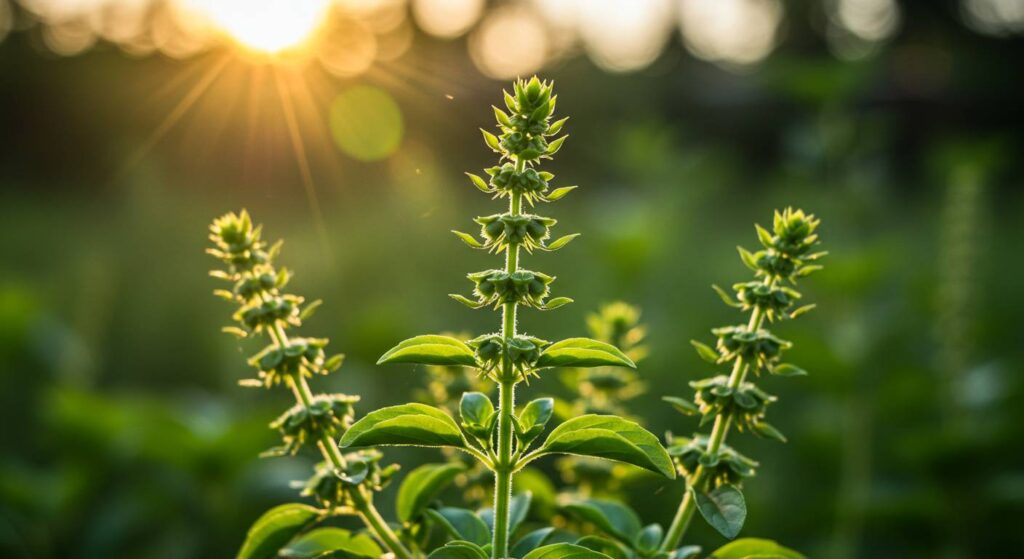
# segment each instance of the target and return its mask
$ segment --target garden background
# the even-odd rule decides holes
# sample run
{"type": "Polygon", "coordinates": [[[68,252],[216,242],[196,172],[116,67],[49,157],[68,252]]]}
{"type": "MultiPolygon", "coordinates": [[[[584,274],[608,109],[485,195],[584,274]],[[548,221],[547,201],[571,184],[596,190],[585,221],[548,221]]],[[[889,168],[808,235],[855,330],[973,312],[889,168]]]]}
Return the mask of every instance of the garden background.
{"type": "MultiPolygon", "coordinates": [[[[422,369],[373,366],[379,354],[409,335],[435,331],[489,332],[498,324],[491,314],[471,312],[444,294],[469,291],[464,275],[493,261],[466,249],[448,230],[472,228],[471,217],[494,210],[463,175],[494,161],[479,135],[510,78],[535,72],[554,80],[570,137],[552,167],[558,184],[581,187],[551,211],[560,231],[584,233],[556,257],[534,254],[525,261],[558,277],[553,291],[577,302],[552,313],[523,312],[524,329],[547,340],[583,333],[586,314],[617,298],[641,307],[651,354],[640,367],[647,393],[629,404],[653,432],[691,433],[697,426],[660,401],[662,395],[690,396],[687,382],[710,373],[687,340],[710,338],[709,328],[739,319],[709,288],[747,278],[734,246],[756,244],[752,222],[770,223],[772,209],[795,205],[820,216],[827,268],[802,286],[817,310],[776,330],[797,344],[790,356],[810,377],[763,382],[781,400],[770,416],[791,441],[786,446],[745,437],[731,441],[764,465],[745,489],[751,510],[743,535],[772,537],[817,559],[1011,557],[1024,550],[1024,294],[1023,288],[1024,4],[1016,0],[638,1],[300,0],[290,3],[221,0],[0,0],[0,556],[11,558],[221,558],[233,556],[251,522],[269,506],[295,498],[287,482],[305,477],[309,458],[257,460],[276,438],[265,425],[288,404],[288,393],[240,389],[236,381],[248,375],[240,343],[220,333],[231,307],[212,297],[205,226],[215,215],[246,206],[272,237],[287,239],[281,263],[296,271],[295,291],[326,302],[306,330],[349,356],[342,370],[314,387],[363,395],[358,411],[408,401],[426,380],[422,369]]],[[[630,493],[645,522],[669,523],[682,484],[664,481],[630,493]]],[[[523,397],[566,393],[552,372],[525,389],[523,397]]],[[[407,470],[438,455],[431,450],[388,450],[407,470]]],[[[721,537],[700,525],[691,538],[713,548],[721,537]]]]}

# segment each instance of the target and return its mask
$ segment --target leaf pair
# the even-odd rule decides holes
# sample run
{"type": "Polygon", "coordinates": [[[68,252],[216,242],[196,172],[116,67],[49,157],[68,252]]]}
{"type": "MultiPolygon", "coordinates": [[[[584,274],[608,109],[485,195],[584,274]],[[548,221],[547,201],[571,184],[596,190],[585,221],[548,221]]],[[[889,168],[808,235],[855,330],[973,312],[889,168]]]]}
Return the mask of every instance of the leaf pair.
{"type": "MultiPolygon", "coordinates": [[[[671,478],[675,478],[675,470],[670,457],[657,438],[634,422],[614,416],[590,414],[570,419],[554,429],[543,444],[533,453],[533,459],[548,454],[572,454],[606,459],[631,464],[671,478]]],[[[356,447],[381,445],[467,448],[465,440],[456,422],[445,411],[422,404],[412,403],[379,409],[365,416],[350,427],[339,442],[342,447],[356,447]]],[[[529,404],[520,416],[519,427],[528,436],[543,429],[543,424],[550,415],[550,408],[546,399],[529,404]]]]}
{"type": "MultiPolygon", "coordinates": [[[[474,350],[465,343],[452,337],[436,335],[422,335],[405,340],[383,354],[377,364],[406,363],[436,365],[479,366],[474,350]]],[[[545,347],[534,365],[534,368],[619,366],[635,368],[635,363],[618,349],[609,344],[586,338],[569,338],[545,347]]]]}

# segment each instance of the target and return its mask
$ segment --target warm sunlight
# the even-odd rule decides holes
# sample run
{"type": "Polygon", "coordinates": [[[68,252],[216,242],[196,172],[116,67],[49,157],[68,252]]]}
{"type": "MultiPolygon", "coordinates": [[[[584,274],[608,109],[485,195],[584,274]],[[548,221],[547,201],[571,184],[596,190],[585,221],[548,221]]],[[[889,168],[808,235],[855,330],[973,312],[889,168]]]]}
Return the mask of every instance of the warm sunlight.
{"type": "Polygon", "coordinates": [[[301,45],[308,40],[323,22],[331,5],[331,0],[181,0],[183,4],[209,19],[210,23],[245,48],[259,53],[276,54],[301,45]]]}

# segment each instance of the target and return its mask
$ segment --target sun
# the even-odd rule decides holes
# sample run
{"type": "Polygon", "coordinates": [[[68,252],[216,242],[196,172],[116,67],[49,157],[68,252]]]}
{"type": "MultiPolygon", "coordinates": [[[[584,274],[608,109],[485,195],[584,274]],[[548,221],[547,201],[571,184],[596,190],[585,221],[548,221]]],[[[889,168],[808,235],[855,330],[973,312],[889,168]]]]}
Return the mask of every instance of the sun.
{"type": "Polygon", "coordinates": [[[247,50],[265,54],[276,54],[299,48],[308,42],[326,19],[331,5],[331,0],[182,0],[199,15],[205,17],[217,29],[247,50]]]}

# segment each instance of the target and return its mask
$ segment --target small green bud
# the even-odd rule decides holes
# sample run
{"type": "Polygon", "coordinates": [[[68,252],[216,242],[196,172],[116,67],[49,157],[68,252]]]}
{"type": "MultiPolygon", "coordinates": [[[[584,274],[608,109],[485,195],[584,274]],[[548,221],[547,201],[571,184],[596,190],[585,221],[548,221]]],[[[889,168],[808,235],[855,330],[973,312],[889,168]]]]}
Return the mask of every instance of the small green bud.
{"type": "Polygon", "coordinates": [[[711,489],[726,484],[741,485],[743,480],[754,475],[759,464],[755,461],[741,454],[726,444],[721,445],[716,455],[712,456],[707,452],[708,438],[703,435],[696,435],[692,438],[680,438],[671,440],[667,450],[674,460],[680,473],[691,479],[699,467],[706,469],[711,489]]]}

